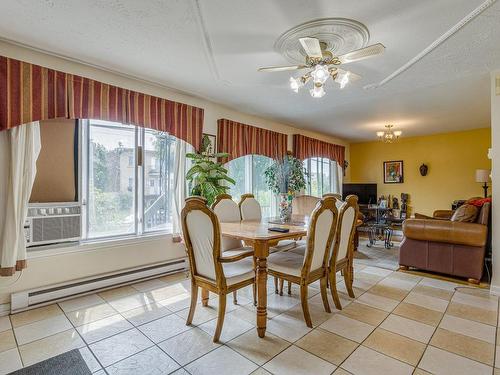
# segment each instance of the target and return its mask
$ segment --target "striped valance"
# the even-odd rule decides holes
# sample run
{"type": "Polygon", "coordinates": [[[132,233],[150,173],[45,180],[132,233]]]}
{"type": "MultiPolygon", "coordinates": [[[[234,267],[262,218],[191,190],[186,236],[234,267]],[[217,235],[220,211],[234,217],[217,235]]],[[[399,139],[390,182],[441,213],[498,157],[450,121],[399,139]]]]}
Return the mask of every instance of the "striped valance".
{"type": "Polygon", "coordinates": [[[281,159],[287,154],[287,135],[280,133],[252,126],[226,119],[219,119],[217,132],[218,138],[218,152],[224,152],[230,154],[228,161],[245,155],[256,154],[266,156],[275,159],[281,159]]]}
{"type": "Polygon", "coordinates": [[[345,147],[343,146],[334,144],[311,138],[298,134],[294,134],[293,137],[294,156],[299,159],[304,160],[313,157],[323,157],[335,161],[343,167],[345,158],[345,147]]]}
{"type": "Polygon", "coordinates": [[[110,85],[79,76],[65,73],[9,58],[0,56],[0,131],[12,128],[28,122],[58,118],[81,119],[98,119],[125,123],[167,132],[172,135],[189,143],[198,149],[201,143],[204,111],[200,108],[144,94],[110,85]]]}

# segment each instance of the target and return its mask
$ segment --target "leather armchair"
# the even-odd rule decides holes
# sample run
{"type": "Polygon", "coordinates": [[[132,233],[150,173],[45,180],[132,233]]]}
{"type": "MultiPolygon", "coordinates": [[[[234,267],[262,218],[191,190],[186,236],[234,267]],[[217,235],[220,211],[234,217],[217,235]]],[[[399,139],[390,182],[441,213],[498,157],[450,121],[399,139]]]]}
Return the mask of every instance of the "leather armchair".
{"type": "Polygon", "coordinates": [[[400,248],[400,257],[399,262],[402,269],[410,267],[468,278],[470,283],[478,283],[482,276],[485,250],[488,239],[488,222],[490,207],[490,203],[485,203],[482,207],[475,223],[451,221],[447,219],[454,211],[436,211],[432,218],[419,216],[421,218],[408,219],[404,222],[403,227],[404,238],[400,248]]]}

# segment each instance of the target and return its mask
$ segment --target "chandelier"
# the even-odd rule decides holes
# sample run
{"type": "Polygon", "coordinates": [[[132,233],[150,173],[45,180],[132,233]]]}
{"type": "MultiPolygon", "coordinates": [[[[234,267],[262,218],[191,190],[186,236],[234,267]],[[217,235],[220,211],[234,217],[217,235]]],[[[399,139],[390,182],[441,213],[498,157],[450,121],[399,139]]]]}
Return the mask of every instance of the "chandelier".
{"type": "Polygon", "coordinates": [[[402,131],[398,130],[394,130],[393,132],[392,128],[395,126],[391,125],[385,125],[386,130],[384,131],[378,131],[376,134],[379,140],[385,143],[392,143],[398,140],[402,134],[402,131]]]}
{"type": "Polygon", "coordinates": [[[290,77],[290,87],[296,93],[310,81],[312,81],[312,87],[309,91],[310,95],[315,98],[320,98],[326,94],[324,87],[329,78],[338,83],[342,89],[348,84],[349,80],[350,72],[339,69],[335,67],[329,67],[325,64],[316,64],[314,68],[302,76],[296,77],[290,77]]]}

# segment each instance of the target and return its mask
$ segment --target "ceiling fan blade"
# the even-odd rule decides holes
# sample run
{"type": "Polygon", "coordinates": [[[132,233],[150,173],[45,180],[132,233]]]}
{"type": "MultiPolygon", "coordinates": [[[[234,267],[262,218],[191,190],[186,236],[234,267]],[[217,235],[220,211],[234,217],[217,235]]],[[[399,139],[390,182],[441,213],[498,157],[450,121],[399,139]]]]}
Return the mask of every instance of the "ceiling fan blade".
{"type": "Polygon", "coordinates": [[[263,67],[258,69],[259,72],[275,72],[284,71],[297,70],[307,68],[307,66],[305,65],[294,65],[292,66],[281,66],[263,67]]]}
{"type": "Polygon", "coordinates": [[[309,37],[299,38],[300,43],[302,46],[307,55],[312,58],[322,58],[323,56],[321,49],[320,43],[318,39],[309,37]]]}
{"type": "Polygon", "coordinates": [[[344,64],[362,60],[368,58],[384,53],[385,48],[384,44],[378,43],[373,45],[353,51],[347,53],[338,57],[342,64],[344,64]]]}

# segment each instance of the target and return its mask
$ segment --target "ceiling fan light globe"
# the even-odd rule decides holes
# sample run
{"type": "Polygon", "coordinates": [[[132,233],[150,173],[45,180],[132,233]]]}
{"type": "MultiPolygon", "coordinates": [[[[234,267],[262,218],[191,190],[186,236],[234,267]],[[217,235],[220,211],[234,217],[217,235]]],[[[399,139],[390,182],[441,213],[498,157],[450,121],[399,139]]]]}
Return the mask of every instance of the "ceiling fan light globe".
{"type": "Polygon", "coordinates": [[[302,84],[301,80],[293,77],[290,77],[289,81],[290,83],[290,87],[294,92],[298,92],[299,88],[303,85],[302,84]]]}
{"type": "Polygon", "coordinates": [[[323,97],[326,93],[322,85],[319,85],[315,84],[314,88],[310,90],[310,93],[313,98],[319,98],[323,97]]]}
{"type": "Polygon", "coordinates": [[[384,132],[383,131],[379,131],[376,133],[377,137],[382,138],[384,136],[384,132]]]}
{"type": "Polygon", "coordinates": [[[321,83],[321,84],[325,83],[328,78],[330,74],[327,67],[325,65],[319,64],[317,64],[311,74],[315,83],[321,83]]]}
{"type": "Polygon", "coordinates": [[[343,73],[339,73],[336,78],[336,83],[337,81],[340,85],[340,88],[343,89],[349,82],[349,77],[350,73],[348,72],[341,72],[343,73]]]}

